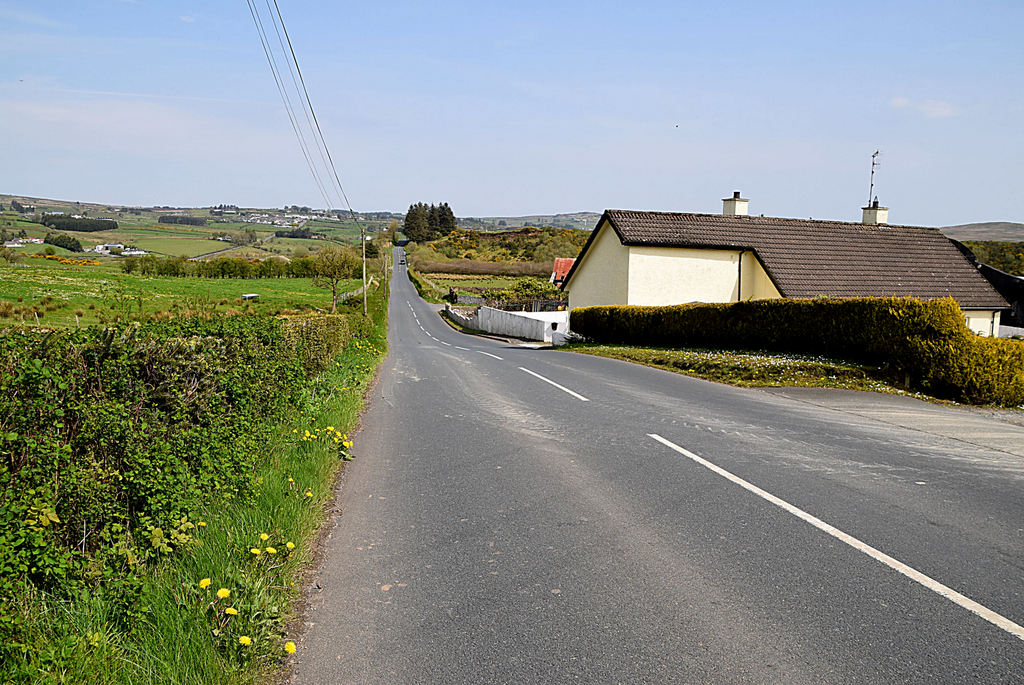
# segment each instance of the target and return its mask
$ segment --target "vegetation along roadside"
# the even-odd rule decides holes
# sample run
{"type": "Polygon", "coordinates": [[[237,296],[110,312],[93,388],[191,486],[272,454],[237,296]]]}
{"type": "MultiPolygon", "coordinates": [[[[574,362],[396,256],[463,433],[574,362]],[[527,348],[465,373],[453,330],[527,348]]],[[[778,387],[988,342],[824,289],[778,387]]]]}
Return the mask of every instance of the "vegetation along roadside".
{"type": "Polygon", "coordinates": [[[0,627],[0,679],[5,682],[192,683],[250,683],[284,666],[295,646],[287,632],[291,603],[300,597],[297,580],[312,556],[311,548],[342,462],[358,451],[349,438],[363,405],[363,395],[386,351],[387,283],[376,286],[369,295],[370,317],[362,317],[360,301],[339,305],[339,315],[285,318],[241,315],[208,320],[189,319],[52,333],[10,329],[0,337],[0,422],[4,428],[0,445],[0,599],[6,608],[0,627]]]}

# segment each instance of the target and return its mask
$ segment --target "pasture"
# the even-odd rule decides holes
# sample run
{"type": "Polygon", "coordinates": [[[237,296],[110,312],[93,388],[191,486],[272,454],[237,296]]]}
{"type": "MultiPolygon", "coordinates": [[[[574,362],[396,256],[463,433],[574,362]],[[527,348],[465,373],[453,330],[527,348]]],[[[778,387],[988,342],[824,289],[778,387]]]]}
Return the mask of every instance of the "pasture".
{"type": "MultiPolygon", "coordinates": [[[[314,287],[309,278],[251,279],[216,279],[143,276],[121,273],[116,265],[72,267],[32,259],[17,266],[0,266],[0,325],[35,324],[37,315],[40,325],[59,327],[109,323],[116,320],[158,318],[189,314],[213,316],[244,312],[272,314],[313,310],[330,310],[329,290],[314,287]],[[240,295],[254,292],[260,295],[258,300],[243,302],[240,295]]],[[[344,291],[356,290],[360,284],[357,279],[344,283],[344,291]]]]}

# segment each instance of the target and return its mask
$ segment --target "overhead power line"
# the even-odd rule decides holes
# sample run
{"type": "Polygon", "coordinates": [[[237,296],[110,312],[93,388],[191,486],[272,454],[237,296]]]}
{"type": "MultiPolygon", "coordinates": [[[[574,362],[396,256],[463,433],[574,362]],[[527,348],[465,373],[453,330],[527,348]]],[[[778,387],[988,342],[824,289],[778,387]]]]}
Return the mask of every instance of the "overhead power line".
{"type": "Polygon", "coordinates": [[[246,0],[253,20],[260,38],[263,49],[272,73],[274,81],[285,108],[289,120],[297,139],[304,158],[321,196],[325,200],[326,208],[330,209],[331,203],[323,183],[312,159],[300,127],[294,113],[290,98],[279,74],[279,69],[264,28],[262,20],[254,0],[246,0]]]}
{"type": "Polygon", "coordinates": [[[359,227],[362,254],[363,314],[367,314],[366,249],[365,226],[359,225],[357,216],[343,187],[339,174],[324,137],[303,77],[294,46],[287,29],[277,1],[264,0],[290,77],[300,106],[325,174],[321,175],[314,155],[310,151],[303,132],[300,118],[296,113],[286,82],[257,5],[258,0],[246,0],[283,103],[314,181],[325,200],[328,211],[333,207],[329,196],[333,193],[339,201],[338,208],[347,208],[359,227]]]}
{"type": "Polygon", "coordinates": [[[339,176],[325,141],[317,118],[310,99],[297,59],[292,42],[286,28],[278,6],[277,0],[273,0],[275,8],[280,19],[288,45],[301,85],[309,110],[312,115],[316,130],[325,151],[327,155],[334,178],[345,202],[345,204],[351,212],[353,211],[343,187],[339,176]]]}

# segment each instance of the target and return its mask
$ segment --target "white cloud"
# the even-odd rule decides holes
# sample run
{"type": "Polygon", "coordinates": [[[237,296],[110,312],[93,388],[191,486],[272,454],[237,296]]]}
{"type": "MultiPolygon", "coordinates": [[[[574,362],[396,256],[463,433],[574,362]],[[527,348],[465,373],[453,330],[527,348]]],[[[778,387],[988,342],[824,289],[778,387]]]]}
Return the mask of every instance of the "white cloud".
{"type": "Polygon", "coordinates": [[[960,111],[952,104],[947,102],[935,100],[928,100],[921,103],[918,108],[927,118],[939,118],[952,117],[957,115],[960,111]]]}
{"type": "Polygon", "coordinates": [[[149,101],[98,99],[61,101],[29,100],[0,102],[0,128],[19,132],[24,139],[34,140],[39,149],[73,155],[125,155],[200,161],[216,155],[245,155],[253,140],[265,140],[275,153],[287,152],[289,141],[284,130],[267,131],[264,122],[238,122],[219,113],[198,111],[192,108],[149,101]]]}
{"type": "Polygon", "coordinates": [[[194,17],[190,15],[180,16],[180,21],[187,23],[193,23],[196,21],[194,17]]]}
{"type": "Polygon", "coordinates": [[[906,97],[898,96],[890,99],[890,106],[899,109],[910,109],[917,112],[927,118],[945,118],[957,116],[960,112],[959,108],[951,103],[944,101],[931,99],[920,101],[915,101],[906,97]]]}

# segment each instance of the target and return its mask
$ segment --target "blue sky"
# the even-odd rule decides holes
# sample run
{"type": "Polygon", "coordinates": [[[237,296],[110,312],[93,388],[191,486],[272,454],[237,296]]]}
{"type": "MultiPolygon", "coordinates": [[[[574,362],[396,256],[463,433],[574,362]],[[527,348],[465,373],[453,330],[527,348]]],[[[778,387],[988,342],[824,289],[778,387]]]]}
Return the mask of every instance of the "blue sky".
{"type": "MultiPolygon", "coordinates": [[[[1024,2],[532,2],[401,2],[347,3],[279,0],[328,144],[355,210],[404,210],[412,201],[449,202],[459,216],[528,214],[616,208],[719,212],[722,198],[739,189],[754,214],[858,220],[867,197],[870,154],[881,149],[876,190],[893,223],[940,225],[993,220],[1024,221],[1024,39],[1024,2]]],[[[293,203],[323,206],[282,107],[245,2],[126,0],[0,0],[0,192],[123,204],[280,206],[293,203]]]]}

